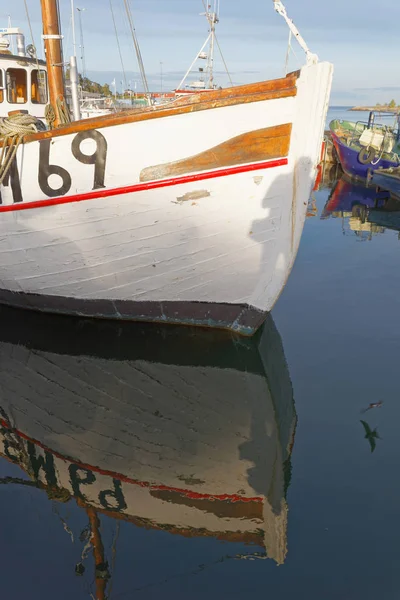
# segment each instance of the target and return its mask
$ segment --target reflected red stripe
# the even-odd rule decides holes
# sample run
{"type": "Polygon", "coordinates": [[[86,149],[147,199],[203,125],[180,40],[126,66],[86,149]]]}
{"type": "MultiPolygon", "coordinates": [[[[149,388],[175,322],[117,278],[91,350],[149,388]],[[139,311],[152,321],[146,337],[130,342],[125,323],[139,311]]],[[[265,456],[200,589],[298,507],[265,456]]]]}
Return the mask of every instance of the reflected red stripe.
{"type": "Polygon", "coordinates": [[[215,171],[211,171],[167,179],[142,183],[111,189],[103,189],[85,193],[29,202],[25,202],[9,205],[0,206],[0,212],[8,212],[26,210],[91,200],[156,189],[205,180],[218,178],[247,172],[284,166],[288,164],[288,158],[279,159],[227,168],[215,171]]]}
{"type": "MultiPolygon", "coordinates": [[[[246,503],[250,502],[263,503],[263,497],[247,497],[234,494],[223,494],[217,495],[202,493],[198,493],[190,490],[162,485],[151,484],[151,483],[133,479],[119,473],[102,469],[85,463],[80,462],[65,456],[51,449],[37,440],[28,436],[16,429],[12,429],[13,433],[17,434],[20,438],[30,442],[56,457],[62,460],[76,465],[84,469],[119,480],[119,481],[139,486],[140,487],[147,488],[151,491],[167,491],[177,493],[185,496],[191,499],[195,499],[214,500],[236,502],[242,502],[246,503]]],[[[9,425],[4,419],[0,419],[0,425],[5,428],[10,429],[9,425]]]]}

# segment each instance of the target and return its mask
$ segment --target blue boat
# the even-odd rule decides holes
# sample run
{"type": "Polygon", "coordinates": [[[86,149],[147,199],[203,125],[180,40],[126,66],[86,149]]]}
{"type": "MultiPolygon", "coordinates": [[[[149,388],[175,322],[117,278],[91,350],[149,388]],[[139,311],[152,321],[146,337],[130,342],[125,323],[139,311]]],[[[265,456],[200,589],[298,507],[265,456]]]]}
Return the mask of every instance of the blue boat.
{"type": "Polygon", "coordinates": [[[400,165],[400,133],[397,116],[395,127],[375,123],[376,115],[375,111],[371,111],[367,122],[354,122],[339,120],[335,120],[330,123],[330,129],[334,146],[344,172],[350,177],[360,180],[366,180],[370,178],[372,173],[378,169],[385,169],[394,168],[400,165]]]}
{"type": "Polygon", "coordinates": [[[400,168],[390,168],[392,169],[374,171],[372,178],[373,184],[381,188],[381,189],[389,191],[396,199],[400,200],[400,168]]]}

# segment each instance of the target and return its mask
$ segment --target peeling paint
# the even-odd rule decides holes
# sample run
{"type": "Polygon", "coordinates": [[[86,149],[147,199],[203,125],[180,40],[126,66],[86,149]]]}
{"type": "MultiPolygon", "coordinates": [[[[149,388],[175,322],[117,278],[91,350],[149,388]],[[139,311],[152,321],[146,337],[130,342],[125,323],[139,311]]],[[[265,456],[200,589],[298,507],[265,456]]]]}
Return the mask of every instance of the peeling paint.
{"type": "Polygon", "coordinates": [[[263,180],[263,176],[254,176],[253,178],[254,182],[256,185],[260,185],[263,180]]]}
{"type": "Polygon", "coordinates": [[[182,203],[188,201],[192,201],[201,199],[206,197],[210,197],[211,193],[207,190],[194,190],[196,191],[188,192],[184,195],[179,197],[177,197],[177,202],[174,203],[182,203]]]}

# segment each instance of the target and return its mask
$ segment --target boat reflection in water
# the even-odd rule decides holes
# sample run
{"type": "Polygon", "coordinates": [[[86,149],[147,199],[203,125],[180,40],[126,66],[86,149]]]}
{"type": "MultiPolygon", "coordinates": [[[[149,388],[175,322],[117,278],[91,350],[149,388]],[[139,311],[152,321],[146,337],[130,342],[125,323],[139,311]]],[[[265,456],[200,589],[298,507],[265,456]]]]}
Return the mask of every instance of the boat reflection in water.
{"type": "Polygon", "coordinates": [[[280,337],[270,316],[255,338],[246,339],[225,332],[194,330],[182,327],[99,322],[21,313],[17,310],[0,308],[0,384],[2,420],[0,450],[2,456],[20,467],[27,486],[41,487],[52,501],[77,503],[87,514],[96,567],[97,597],[103,596],[110,569],[101,539],[101,521],[104,515],[146,528],[167,530],[171,534],[194,537],[206,536],[249,545],[249,554],[268,557],[280,564],[284,562],[287,551],[287,506],[285,497],[291,473],[290,460],[296,421],[292,387],[280,337]]]}
{"type": "Polygon", "coordinates": [[[352,232],[361,240],[371,240],[374,235],[384,233],[386,229],[400,231],[400,202],[389,196],[389,193],[374,186],[367,187],[363,184],[350,182],[346,176],[342,176],[334,185],[331,193],[321,215],[321,219],[326,219],[330,217],[342,219],[342,225],[343,233],[352,232]]]}

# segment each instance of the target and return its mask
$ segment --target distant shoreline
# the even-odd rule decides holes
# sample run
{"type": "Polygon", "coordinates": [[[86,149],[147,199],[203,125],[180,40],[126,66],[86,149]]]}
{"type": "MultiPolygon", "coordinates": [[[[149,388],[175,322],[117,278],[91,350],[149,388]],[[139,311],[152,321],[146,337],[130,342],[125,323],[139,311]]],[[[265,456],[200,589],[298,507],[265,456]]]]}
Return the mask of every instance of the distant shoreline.
{"type": "Polygon", "coordinates": [[[382,105],[378,106],[356,106],[348,109],[349,111],[366,112],[376,111],[379,112],[388,112],[394,114],[398,114],[400,111],[400,107],[390,108],[389,105],[382,105]]]}

